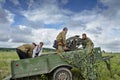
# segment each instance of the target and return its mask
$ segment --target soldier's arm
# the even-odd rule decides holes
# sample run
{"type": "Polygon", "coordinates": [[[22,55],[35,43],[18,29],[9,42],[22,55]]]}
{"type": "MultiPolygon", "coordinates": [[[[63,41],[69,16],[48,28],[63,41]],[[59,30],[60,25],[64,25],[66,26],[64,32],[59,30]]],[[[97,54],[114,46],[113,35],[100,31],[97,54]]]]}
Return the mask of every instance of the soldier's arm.
{"type": "Polygon", "coordinates": [[[88,38],[88,44],[91,44],[89,45],[94,46],[94,44],[90,38],[88,38]]]}

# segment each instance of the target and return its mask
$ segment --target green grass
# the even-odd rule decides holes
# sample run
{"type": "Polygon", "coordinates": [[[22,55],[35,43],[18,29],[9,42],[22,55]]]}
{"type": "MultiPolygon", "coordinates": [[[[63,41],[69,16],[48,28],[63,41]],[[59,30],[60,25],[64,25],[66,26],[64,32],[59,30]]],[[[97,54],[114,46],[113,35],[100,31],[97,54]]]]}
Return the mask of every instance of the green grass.
{"type": "Polygon", "coordinates": [[[6,76],[6,75],[10,74],[10,62],[13,60],[17,60],[18,58],[18,57],[15,51],[7,52],[8,51],[1,52],[0,50],[0,80],[6,76]]]}
{"type": "MultiPolygon", "coordinates": [[[[102,56],[114,56],[114,57],[110,59],[111,67],[112,74],[112,78],[110,77],[110,73],[106,66],[105,62],[103,61],[102,60],[99,64],[98,62],[98,71],[100,78],[100,80],[120,80],[120,53],[116,54],[104,53],[103,52],[102,56]]],[[[80,71],[79,70],[75,68],[73,71],[74,75],[73,73],[74,77],[73,75],[74,79],[75,80],[81,80],[77,78],[81,75],[79,75],[80,71]]]]}
{"type": "MultiPolygon", "coordinates": [[[[111,65],[113,78],[110,78],[110,74],[106,67],[106,64],[104,62],[100,62],[99,65],[99,69],[98,67],[99,70],[98,71],[101,78],[101,80],[120,80],[120,54],[107,54],[103,53],[103,56],[110,55],[110,56],[114,56],[115,57],[111,58],[111,65]]],[[[0,80],[4,78],[5,76],[9,75],[11,71],[10,70],[10,62],[13,60],[19,60],[19,59],[16,52],[14,51],[6,52],[8,51],[0,51],[0,80]]],[[[80,71],[77,69],[73,69],[73,71],[71,71],[75,74],[73,74],[74,76],[74,80],[78,80],[80,79],[76,79],[81,75],[79,75],[80,71]]]]}
{"type": "MultiPolygon", "coordinates": [[[[111,58],[111,68],[113,79],[114,80],[120,80],[120,54],[103,54],[103,56],[110,55],[110,56],[114,56],[115,57],[111,58]]],[[[105,63],[101,63],[101,68],[104,70],[101,70],[102,75],[101,73],[102,79],[103,80],[110,80],[112,78],[106,76],[110,76],[109,72],[106,68],[106,66],[102,66],[106,64],[105,63]]]]}

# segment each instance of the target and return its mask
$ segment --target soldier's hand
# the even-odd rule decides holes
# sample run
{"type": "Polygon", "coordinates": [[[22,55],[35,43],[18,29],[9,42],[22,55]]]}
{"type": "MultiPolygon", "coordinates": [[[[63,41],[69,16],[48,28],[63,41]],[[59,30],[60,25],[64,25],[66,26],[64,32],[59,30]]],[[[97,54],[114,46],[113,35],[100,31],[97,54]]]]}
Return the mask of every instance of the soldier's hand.
{"type": "Polygon", "coordinates": [[[65,46],[64,49],[65,51],[69,49],[65,46]]]}

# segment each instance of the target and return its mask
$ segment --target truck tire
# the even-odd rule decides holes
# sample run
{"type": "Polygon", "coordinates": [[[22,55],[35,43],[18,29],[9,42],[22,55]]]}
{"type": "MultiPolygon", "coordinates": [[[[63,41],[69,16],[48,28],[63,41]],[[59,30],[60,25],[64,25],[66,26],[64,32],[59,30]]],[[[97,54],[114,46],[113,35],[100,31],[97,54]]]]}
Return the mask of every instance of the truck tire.
{"type": "Polygon", "coordinates": [[[72,74],[70,70],[68,68],[62,67],[63,68],[58,68],[58,69],[54,71],[52,78],[52,80],[72,80],[72,74]]]}

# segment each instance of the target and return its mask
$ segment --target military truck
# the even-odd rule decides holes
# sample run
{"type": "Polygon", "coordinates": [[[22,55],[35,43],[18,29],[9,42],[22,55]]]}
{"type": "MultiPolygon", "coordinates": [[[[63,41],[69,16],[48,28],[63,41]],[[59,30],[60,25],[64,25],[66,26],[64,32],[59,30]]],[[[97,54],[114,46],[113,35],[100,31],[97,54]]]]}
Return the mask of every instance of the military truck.
{"type": "MultiPolygon", "coordinates": [[[[81,80],[83,79],[90,80],[88,79],[95,80],[99,80],[98,78],[98,74],[95,69],[97,68],[97,65],[94,64],[100,61],[103,61],[103,60],[100,47],[94,48],[94,53],[93,51],[92,58],[90,58],[92,56],[87,57],[89,55],[87,54],[86,54],[85,50],[80,49],[79,46],[81,45],[82,41],[79,37],[80,36],[74,36],[72,37],[67,39],[67,46],[69,49],[69,50],[64,52],[61,54],[59,54],[55,52],[41,55],[40,57],[24,59],[20,60],[12,61],[11,64],[11,75],[5,78],[4,80],[43,80],[40,78],[42,74],[43,75],[47,76],[47,79],[43,79],[46,80],[73,80],[72,76],[71,69],[75,67],[75,68],[79,68],[81,72],[82,78],[81,80]],[[92,60],[93,61],[92,64],[92,69],[87,68],[90,66],[88,65],[86,61],[88,58],[92,60]],[[86,72],[87,70],[87,74],[85,74],[86,72]]],[[[104,57],[105,62],[107,60],[109,60],[109,58],[107,59],[104,57]]]]}

